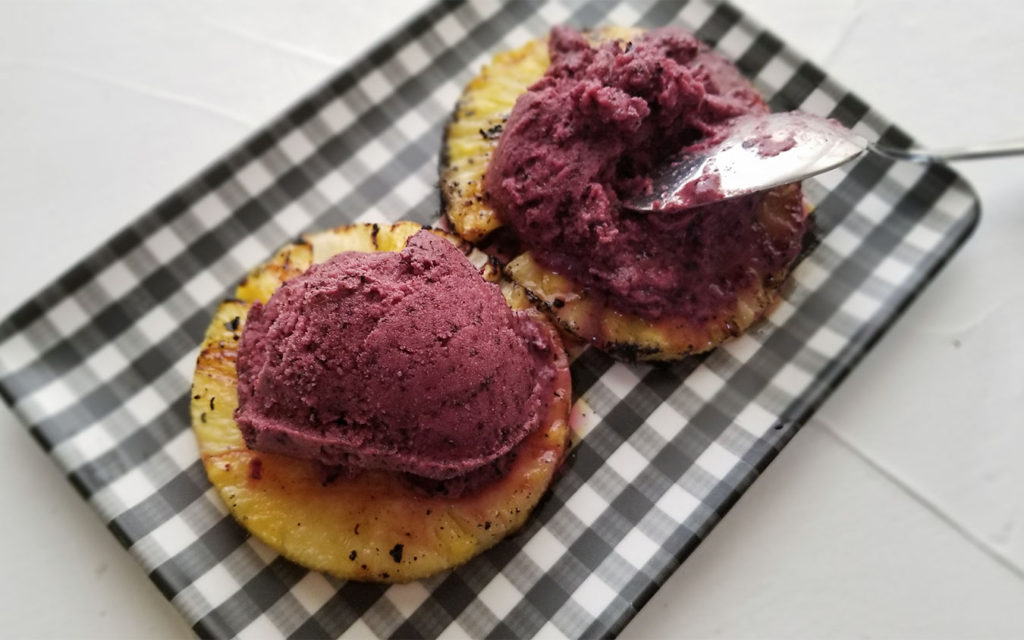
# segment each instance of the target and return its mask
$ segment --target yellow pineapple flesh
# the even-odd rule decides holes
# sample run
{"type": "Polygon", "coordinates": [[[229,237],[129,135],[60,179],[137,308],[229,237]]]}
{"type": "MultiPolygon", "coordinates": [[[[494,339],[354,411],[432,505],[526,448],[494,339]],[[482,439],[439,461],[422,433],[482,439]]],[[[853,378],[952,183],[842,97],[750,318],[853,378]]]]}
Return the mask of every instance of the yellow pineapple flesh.
{"type": "MultiPolygon", "coordinates": [[[[236,299],[221,304],[209,326],[199,355],[192,389],[191,416],[206,474],[237,521],[255,536],[286,557],[306,567],[349,579],[389,582],[416,580],[463,563],[521,527],[548,487],[569,446],[570,377],[555,329],[545,322],[513,284],[502,287],[513,308],[525,308],[548,326],[560,356],[553,398],[543,424],[518,446],[516,458],[508,472],[496,482],[458,498],[431,495],[412,487],[398,475],[378,470],[334,477],[316,462],[248,450],[233,416],[237,403],[235,361],[246,314],[253,301],[264,299],[285,280],[341,251],[399,251],[420,225],[401,223],[392,226],[354,225],[303,237],[303,242],[282,249],[268,263],[252,271],[238,289],[236,299]]],[[[493,279],[499,275],[480,254],[469,257],[493,279]]],[[[453,235],[441,234],[467,251],[468,247],[453,235]]]]}

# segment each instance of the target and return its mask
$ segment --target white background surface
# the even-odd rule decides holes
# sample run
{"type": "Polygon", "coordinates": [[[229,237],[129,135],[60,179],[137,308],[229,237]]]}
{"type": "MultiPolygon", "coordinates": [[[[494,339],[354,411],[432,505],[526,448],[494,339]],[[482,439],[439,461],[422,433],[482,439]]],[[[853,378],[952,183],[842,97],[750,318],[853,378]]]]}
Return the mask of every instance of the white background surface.
{"type": "MultiPolygon", "coordinates": [[[[625,638],[902,637],[1024,637],[1024,277],[1024,158],[958,164],[980,195],[984,216],[973,238],[708,538],[625,630],[625,638]]],[[[0,2],[0,317],[5,315],[150,206],[397,26],[421,1],[143,2],[0,2]]],[[[737,4],[921,141],[943,146],[1024,135],[1024,91],[1019,80],[1024,62],[1024,4],[1018,0],[961,2],[743,0],[737,4]]],[[[0,478],[4,526],[0,530],[0,634],[9,637],[182,638],[190,630],[5,407],[0,406],[0,478]]]]}

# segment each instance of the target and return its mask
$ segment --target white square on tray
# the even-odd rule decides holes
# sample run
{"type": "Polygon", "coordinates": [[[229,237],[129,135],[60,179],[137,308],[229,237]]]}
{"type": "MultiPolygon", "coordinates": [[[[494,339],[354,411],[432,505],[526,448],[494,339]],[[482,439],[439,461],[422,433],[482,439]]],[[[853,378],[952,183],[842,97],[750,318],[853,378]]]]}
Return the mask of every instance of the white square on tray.
{"type": "Polygon", "coordinates": [[[215,191],[207,194],[195,203],[191,208],[192,217],[201,222],[205,229],[212,229],[228,218],[231,213],[231,209],[219,194],[215,191]]]}
{"type": "Polygon", "coordinates": [[[880,262],[873,273],[881,279],[893,285],[897,286],[903,284],[913,271],[913,267],[891,255],[880,262]]]}
{"type": "MultiPolygon", "coordinates": [[[[444,628],[438,636],[436,640],[463,640],[472,638],[461,624],[458,619],[454,619],[448,626],[444,628]]],[[[371,633],[360,636],[350,636],[344,635],[342,638],[350,637],[356,639],[376,637],[371,633]]]]}
{"type": "Polygon", "coordinates": [[[637,528],[632,528],[615,547],[615,552],[637,569],[642,569],[657,552],[660,546],[637,528]]]}
{"type": "Polygon", "coordinates": [[[113,448],[116,444],[103,423],[94,423],[80,431],[70,438],[60,443],[52,450],[52,454],[58,461],[61,467],[65,469],[72,469],[78,467],[87,462],[95,459],[113,448]]]}
{"type": "Polygon", "coordinates": [[[148,537],[168,557],[174,557],[196,540],[196,534],[181,516],[175,515],[151,532],[148,537]]]}
{"type": "Polygon", "coordinates": [[[429,131],[432,125],[418,109],[410,109],[399,118],[393,125],[407,140],[412,141],[429,131]]]}
{"type": "Polygon", "coordinates": [[[245,237],[234,245],[230,251],[229,255],[240,265],[248,266],[260,263],[267,259],[271,254],[273,249],[264,246],[253,234],[245,237]]]}
{"type": "Polygon", "coordinates": [[[641,16],[637,8],[625,3],[621,3],[616,5],[609,13],[605,21],[607,24],[622,25],[632,25],[636,23],[641,16]]]}
{"type": "Polygon", "coordinates": [[[46,316],[62,336],[70,336],[87,322],[89,318],[88,315],[82,308],[74,297],[69,296],[48,311],[46,316]]]}
{"type": "Polygon", "coordinates": [[[539,15],[545,23],[552,25],[562,24],[568,20],[570,16],[570,12],[566,7],[559,3],[549,2],[551,3],[542,3],[538,11],[539,15]]]}
{"type": "Polygon", "coordinates": [[[648,425],[666,441],[670,441],[678,435],[682,431],[686,424],[686,418],[668,404],[663,402],[649,415],[646,421],[648,425]]]}
{"type": "Polygon", "coordinates": [[[862,242],[863,238],[859,237],[844,227],[838,226],[826,236],[823,243],[842,257],[846,257],[852,254],[862,242]]]}
{"type": "Polygon", "coordinates": [[[129,365],[129,361],[115,343],[110,342],[105,344],[99,349],[90,355],[85,361],[85,366],[101,380],[107,380],[112,378],[119,372],[123,370],[129,365]]]}
{"type": "Polygon", "coordinates": [[[702,365],[695,370],[685,379],[684,384],[699,397],[706,401],[710,401],[715,395],[720,390],[725,386],[725,381],[708,367],[702,365]]]}
{"type": "Polygon", "coordinates": [[[465,36],[465,29],[455,17],[454,14],[449,13],[434,25],[434,31],[437,35],[447,47],[452,47],[465,36]]]}
{"type": "Polygon", "coordinates": [[[358,151],[358,160],[362,163],[365,168],[366,173],[375,173],[386,164],[394,158],[394,154],[376,138],[367,141],[358,151]]]}
{"type": "Polygon", "coordinates": [[[601,383],[605,385],[617,398],[622,399],[626,397],[638,383],[639,379],[632,368],[621,363],[614,363],[612,367],[601,376],[601,383]]]}
{"type": "Polygon", "coordinates": [[[797,308],[786,299],[782,297],[777,304],[774,310],[768,315],[767,320],[771,325],[778,326],[782,326],[796,313],[797,308]]]}
{"type": "Polygon", "coordinates": [[[327,125],[328,129],[331,134],[336,134],[348,128],[356,119],[357,115],[348,104],[340,99],[335,99],[323,107],[319,114],[320,119],[327,125]]]}
{"type": "Polygon", "coordinates": [[[802,261],[792,272],[792,278],[809,291],[816,291],[829,278],[829,272],[810,259],[802,261]]]}
{"type": "Polygon", "coordinates": [[[117,260],[109,265],[96,277],[95,281],[110,300],[112,300],[120,298],[138,283],[139,279],[121,260],[117,260]]]}
{"type": "Polygon", "coordinates": [[[156,492],[156,488],[141,468],[135,467],[115,480],[95,496],[97,500],[109,501],[115,504],[109,504],[108,508],[112,509],[116,507],[115,516],[135,506],[151,496],[156,492]]]}
{"type": "Polygon", "coordinates": [[[519,25],[503,35],[503,43],[507,43],[506,48],[512,48],[521,46],[535,37],[524,25],[519,25]]]}
{"type": "Polygon", "coordinates": [[[792,362],[789,362],[776,374],[772,381],[775,386],[793,397],[797,397],[805,391],[813,379],[812,375],[792,362]]]}
{"type": "Polygon", "coordinates": [[[609,507],[608,502],[597,493],[590,485],[584,484],[566,501],[565,505],[584,525],[589,526],[609,507]]]}
{"type": "Polygon", "coordinates": [[[691,2],[686,4],[680,12],[680,17],[688,28],[692,30],[706,22],[714,9],[710,3],[700,2],[691,2]]]}
{"type": "Polygon", "coordinates": [[[893,205],[882,198],[873,191],[869,191],[861,198],[856,207],[856,212],[866,219],[876,224],[880,223],[893,211],[893,205]]]}
{"type": "Polygon", "coordinates": [[[64,378],[56,378],[42,388],[35,391],[30,395],[22,398],[15,405],[31,423],[41,422],[48,417],[56,414],[79,401],[78,395],[69,387],[64,378]]]}
{"type": "Polygon", "coordinates": [[[504,619],[524,596],[502,573],[497,573],[485,587],[479,592],[478,597],[498,619],[504,619]]]}
{"type": "Polygon", "coordinates": [[[336,593],[335,589],[320,572],[309,571],[290,590],[291,595],[303,606],[308,613],[313,614],[326,604],[336,593]]]}
{"type": "Polygon", "coordinates": [[[423,47],[421,43],[417,40],[411,40],[404,45],[398,52],[396,56],[396,60],[404,69],[410,77],[414,76],[425,67],[432,57],[423,47]]]}
{"type": "Polygon", "coordinates": [[[924,224],[918,224],[904,237],[904,242],[925,252],[932,251],[942,238],[942,234],[924,224]]]}
{"type": "Polygon", "coordinates": [[[832,112],[837,105],[836,99],[831,96],[819,87],[814,89],[800,105],[800,109],[811,113],[828,114],[832,112]]]}
{"type": "Polygon", "coordinates": [[[426,182],[416,173],[412,173],[407,177],[392,190],[392,196],[399,200],[407,207],[414,204],[424,197],[433,195],[433,190],[434,184],[426,182]]]}
{"type": "Polygon", "coordinates": [[[727,341],[718,348],[726,352],[739,363],[744,363],[749,362],[761,347],[761,343],[756,339],[752,333],[749,332],[741,335],[737,338],[727,341]]]}
{"type": "MultiPolygon", "coordinates": [[[[454,105],[461,95],[464,88],[462,83],[449,78],[437,84],[426,100],[440,112],[445,113],[451,108],[450,105],[454,105]]],[[[482,54],[480,57],[487,61],[486,55],[482,54]]]]}
{"type": "Polygon", "coordinates": [[[165,226],[158,230],[145,240],[146,249],[151,253],[158,263],[166,263],[179,254],[184,250],[184,244],[171,227],[165,226]]]}
{"type": "Polygon", "coordinates": [[[862,321],[867,320],[874,316],[881,307],[882,302],[860,291],[854,291],[841,307],[841,310],[862,321]]]}
{"type": "Polygon", "coordinates": [[[127,401],[123,406],[128,415],[139,425],[146,425],[162,411],[167,407],[167,403],[152,386],[147,386],[142,388],[127,401]]]}
{"type": "Polygon", "coordinates": [[[278,142],[278,146],[285,155],[295,164],[300,164],[310,156],[316,148],[305,134],[301,128],[295,128],[285,136],[278,142]]]}
{"type": "Polygon", "coordinates": [[[549,619],[538,631],[535,637],[541,640],[563,640],[568,637],[549,619]]]}
{"type": "Polygon", "coordinates": [[[759,438],[765,435],[778,422],[778,417],[765,409],[759,404],[755,402],[751,402],[736,416],[735,423],[743,429],[752,435],[759,438]]]}
{"type": "Polygon", "coordinates": [[[572,597],[578,604],[594,618],[598,618],[614,600],[617,592],[595,573],[591,573],[577,588],[572,597]]]}
{"type": "Polygon", "coordinates": [[[742,28],[741,24],[736,24],[717,41],[716,49],[723,53],[728,57],[732,59],[739,59],[753,43],[753,37],[749,30],[742,28]]]}
{"type": "Polygon", "coordinates": [[[934,205],[935,209],[939,210],[947,215],[954,216],[964,216],[974,206],[975,202],[973,197],[969,192],[962,189],[947,189],[942,194],[934,205]]]}
{"type": "Polygon", "coordinates": [[[211,566],[209,570],[194,581],[191,586],[206,602],[211,609],[216,608],[240,589],[241,585],[227,568],[223,562],[211,566]]]}
{"type": "Polygon", "coordinates": [[[430,592],[420,581],[415,581],[403,584],[396,584],[389,587],[385,593],[386,598],[405,619],[409,618],[419,607],[424,602],[431,596],[430,592]]]}
{"type": "Polygon", "coordinates": [[[263,639],[281,636],[281,630],[265,612],[251,621],[237,636],[240,639],[252,638],[255,639],[263,639]]]}
{"type": "Polygon", "coordinates": [[[360,81],[358,87],[363,90],[372,103],[378,104],[393,91],[393,86],[381,72],[377,70],[373,70],[364,76],[360,81]]]}
{"type": "Polygon", "coordinates": [[[296,236],[304,229],[308,228],[315,218],[309,214],[299,201],[292,201],[275,215],[274,220],[281,228],[285,233],[292,237],[296,236]]]}
{"type": "Polygon", "coordinates": [[[157,306],[152,308],[149,312],[138,321],[137,326],[138,330],[142,333],[151,344],[157,344],[173,331],[178,325],[177,321],[171,317],[166,308],[162,306],[157,306]]]}
{"type": "Polygon", "coordinates": [[[225,286],[208,270],[201,270],[196,273],[183,287],[184,292],[199,306],[204,306],[215,299],[225,294],[225,286]]]}
{"type": "Polygon", "coordinates": [[[235,175],[236,180],[243,186],[250,196],[254,197],[262,193],[268,186],[274,182],[274,178],[264,163],[261,158],[255,158],[248,163],[239,171],[235,175]]]}
{"type": "Polygon", "coordinates": [[[187,429],[182,431],[177,435],[167,444],[162,449],[163,453],[175,463],[178,469],[183,470],[187,469],[193,462],[199,458],[198,443],[191,429],[187,429]]]}
{"type": "Polygon", "coordinates": [[[340,636],[340,639],[345,639],[362,640],[368,638],[375,638],[379,636],[360,618],[355,620],[351,626],[340,636]]]}
{"type": "Polygon", "coordinates": [[[827,358],[835,357],[850,341],[828,327],[823,325],[817,330],[807,342],[806,345],[818,353],[827,358]]]}
{"type": "Polygon", "coordinates": [[[340,200],[353,189],[353,182],[336,169],[327,172],[323,176],[316,184],[315,187],[323,196],[327,200],[333,202],[340,200]]]}
{"type": "Polygon", "coordinates": [[[740,459],[734,454],[722,446],[715,442],[711,442],[705,450],[698,458],[696,464],[719,480],[723,479],[740,463],[740,459]]]}
{"type": "Polygon", "coordinates": [[[778,91],[782,87],[790,80],[794,72],[793,67],[788,64],[782,59],[778,57],[774,57],[768,61],[758,74],[758,81],[772,92],[778,91]]]}
{"type": "Polygon", "coordinates": [[[548,572],[551,568],[567,551],[566,547],[546,528],[541,528],[530,538],[522,548],[522,553],[527,557],[543,572],[548,572]]]}
{"type": "Polygon", "coordinates": [[[179,388],[190,383],[193,378],[194,371],[199,349],[198,343],[194,348],[184,355],[172,365],[171,370],[164,374],[161,379],[165,376],[172,376],[177,373],[180,384],[179,388]]]}
{"type": "Polygon", "coordinates": [[[673,484],[662,496],[657,502],[656,505],[659,509],[676,522],[682,524],[698,509],[701,504],[700,500],[684,489],[677,484],[673,484]]]}
{"type": "Polygon", "coordinates": [[[19,370],[38,357],[36,349],[26,337],[25,332],[12,335],[0,345],[0,372],[13,372],[19,370]]]}
{"type": "Polygon", "coordinates": [[[610,467],[627,482],[631,483],[648,465],[648,460],[626,441],[614,451],[606,460],[606,464],[610,467]]]}

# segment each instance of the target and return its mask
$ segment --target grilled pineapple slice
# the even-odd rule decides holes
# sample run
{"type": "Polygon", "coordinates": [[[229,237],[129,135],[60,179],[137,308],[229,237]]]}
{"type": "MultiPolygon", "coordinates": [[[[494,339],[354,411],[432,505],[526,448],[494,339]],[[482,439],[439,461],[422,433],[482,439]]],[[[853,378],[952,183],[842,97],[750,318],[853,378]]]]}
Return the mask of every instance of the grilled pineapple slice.
{"type": "MultiPolygon", "coordinates": [[[[210,480],[233,515],[251,533],[284,556],[304,566],[348,579],[393,582],[416,580],[463,563],[521,526],[547,489],[569,445],[570,381],[564,355],[560,350],[554,400],[540,428],[525,439],[508,474],[476,492],[454,499],[430,495],[412,488],[395,474],[379,471],[364,472],[353,477],[333,477],[318,463],[248,450],[232,415],[237,405],[235,361],[247,311],[254,300],[265,300],[286,280],[341,251],[399,251],[420,226],[411,222],[389,226],[356,225],[305,236],[302,242],[283,248],[267,263],[253,270],[237,290],[237,298],[221,304],[208,328],[197,363],[192,390],[191,416],[203,463],[210,480]]],[[[501,274],[482,253],[469,254],[486,278],[495,281],[501,274]]],[[[511,306],[536,312],[514,284],[503,287],[511,306]]],[[[469,252],[469,247],[453,236],[443,235],[469,252]]],[[[555,343],[559,344],[554,327],[550,327],[555,343]]]]}
{"type": "MultiPolygon", "coordinates": [[[[766,315],[778,301],[778,291],[788,272],[761,275],[747,290],[736,292],[735,304],[701,325],[684,316],[665,317],[653,321],[608,307],[567,278],[545,269],[527,252],[510,261],[504,273],[527,291],[533,301],[568,333],[625,361],[669,361],[709,350],[730,337],[737,336],[766,315]]],[[[483,178],[505,121],[519,95],[543,75],[549,63],[546,41],[537,38],[514,50],[497,54],[467,86],[459,100],[445,136],[440,169],[443,211],[455,231],[468,241],[479,242],[503,225],[484,195],[483,178]]],[[[810,212],[797,185],[787,185],[770,192],[757,216],[769,233],[784,233],[794,207],[810,212]]],[[[605,27],[586,34],[594,42],[617,40],[623,43],[644,33],[640,28],[605,27]]]]}
{"type": "MultiPolygon", "coordinates": [[[[440,178],[442,210],[457,233],[469,242],[478,242],[503,225],[484,197],[483,178],[504,124],[518,97],[543,76],[549,64],[546,39],[535,39],[516,49],[497,54],[466,87],[457,104],[453,116],[446,129],[441,161],[440,178]]],[[[587,34],[594,41],[605,39],[626,40],[639,34],[642,30],[617,27],[606,27],[587,34]]]]}
{"type": "MultiPolygon", "coordinates": [[[[569,279],[546,269],[535,261],[531,253],[527,252],[513,259],[505,268],[506,275],[525,290],[530,298],[568,333],[580,337],[616,358],[627,362],[646,361],[670,361],[709,350],[729,338],[738,336],[767,314],[778,301],[778,288],[788,275],[784,270],[756,280],[746,289],[736,292],[734,304],[722,310],[702,324],[696,324],[682,316],[666,316],[653,321],[610,308],[599,299],[580,289],[569,279]]],[[[800,191],[795,185],[787,185],[769,193],[759,215],[761,219],[787,215],[791,206],[803,206],[800,191]]]]}

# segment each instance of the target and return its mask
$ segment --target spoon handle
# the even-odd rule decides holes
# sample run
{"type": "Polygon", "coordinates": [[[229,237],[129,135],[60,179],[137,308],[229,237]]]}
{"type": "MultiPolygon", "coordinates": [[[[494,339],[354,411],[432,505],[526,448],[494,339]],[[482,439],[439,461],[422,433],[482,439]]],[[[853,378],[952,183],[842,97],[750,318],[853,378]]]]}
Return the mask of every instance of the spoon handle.
{"type": "Polygon", "coordinates": [[[878,144],[871,144],[869,148],[880,155],[894,159],[925,163],[945,161],[980,159],[1024,154],[1024,139],[933,150],[916,148],[900,149],[878,144]]]}

